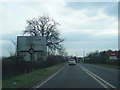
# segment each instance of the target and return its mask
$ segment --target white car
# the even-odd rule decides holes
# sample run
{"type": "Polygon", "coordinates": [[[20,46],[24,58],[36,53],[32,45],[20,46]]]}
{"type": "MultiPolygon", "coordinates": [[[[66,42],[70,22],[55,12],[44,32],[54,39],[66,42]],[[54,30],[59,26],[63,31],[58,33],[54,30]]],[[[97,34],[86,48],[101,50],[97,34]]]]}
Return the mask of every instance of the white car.
{"type": "Polygon", "coordinates": [[[69,65],[76,65],[76,61],[74,59],[70,59],[68,62],[69,65]]]}

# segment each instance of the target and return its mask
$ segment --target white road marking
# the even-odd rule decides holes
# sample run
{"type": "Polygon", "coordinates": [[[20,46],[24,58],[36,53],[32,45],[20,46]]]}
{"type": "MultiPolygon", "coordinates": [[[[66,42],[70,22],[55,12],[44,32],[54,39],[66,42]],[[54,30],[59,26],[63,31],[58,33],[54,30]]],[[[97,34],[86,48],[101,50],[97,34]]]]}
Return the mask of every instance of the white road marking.
{"type": "Polygon", "coordinates": [[[93,78],[98,82],[105,88],[108,88],[106,86],[97,79],[87,71],[83,68],[83,70],[93,78]]]}
{"type": "Polygon", "coordinates": [[[98,82],[105,88],[116,88],[116,87],[112,85],[98,76],[93,73],[85,68],[79,65],[80,68],[93,78],[98,82]]]}
{"type": "Polygon", "coordinates": [[[34,88],[39,88],[40,87],[52,78],[64,68],[64,65],[63,67],[51,76],[39,85],[38,85],[34,88]]]}

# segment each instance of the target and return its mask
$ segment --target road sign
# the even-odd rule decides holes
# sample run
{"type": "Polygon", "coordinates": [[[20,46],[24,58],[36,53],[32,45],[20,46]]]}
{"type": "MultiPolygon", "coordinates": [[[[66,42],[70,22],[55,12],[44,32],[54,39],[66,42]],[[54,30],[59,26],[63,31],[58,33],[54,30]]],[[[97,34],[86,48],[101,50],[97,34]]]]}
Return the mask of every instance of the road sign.
{"type": "Polygon", "coordinates": [[[111,51],[110,56],[116,56],[116,52],[112,52],[111,51]]]}
{"type": "Polygon", "coordinates": [[[116,53],[117,52],[114,51],[110,52],[110,60],[114,60],[118,58],[116,58],[116,53]]]}
{"type": "Polygon", "coordinates": [[[46,38],[47,37],[41,36],[18,36],[17,39],[17,54],[18,56],[22,56],[25,61],[35,61],[42,60],[46,60],[47,54],[46,38]]]}

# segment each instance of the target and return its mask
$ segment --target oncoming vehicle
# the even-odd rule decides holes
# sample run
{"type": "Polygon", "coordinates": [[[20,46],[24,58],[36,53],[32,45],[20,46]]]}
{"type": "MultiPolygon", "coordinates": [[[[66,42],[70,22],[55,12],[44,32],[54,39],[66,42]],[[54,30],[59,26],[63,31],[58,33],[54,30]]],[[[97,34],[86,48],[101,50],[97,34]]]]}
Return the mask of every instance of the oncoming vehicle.
{"type": "Polygon", "coordinates": [[[70,59],[68,62],[69,65],[76,65],[76,61],[74,59],[70,59]]]}

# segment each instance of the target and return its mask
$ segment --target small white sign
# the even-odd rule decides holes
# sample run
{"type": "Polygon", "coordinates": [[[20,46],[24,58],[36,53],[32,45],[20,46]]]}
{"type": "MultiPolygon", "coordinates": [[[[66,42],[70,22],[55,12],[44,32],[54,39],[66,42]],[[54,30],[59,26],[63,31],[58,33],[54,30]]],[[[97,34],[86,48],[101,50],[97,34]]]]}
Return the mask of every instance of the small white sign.
{"type": "Polygon", "coordinates": [[[110,60],[117,60],[116,56],[110,56],[110,60]]]}
{"type": "Polygon", "coordinates": [[[117,53],[113,51],[111,52],[110,53],[110,58],[109,56],[110,60],[116,60],[117,59],[116,54],[117,53]]]}

